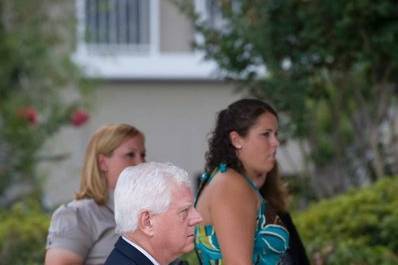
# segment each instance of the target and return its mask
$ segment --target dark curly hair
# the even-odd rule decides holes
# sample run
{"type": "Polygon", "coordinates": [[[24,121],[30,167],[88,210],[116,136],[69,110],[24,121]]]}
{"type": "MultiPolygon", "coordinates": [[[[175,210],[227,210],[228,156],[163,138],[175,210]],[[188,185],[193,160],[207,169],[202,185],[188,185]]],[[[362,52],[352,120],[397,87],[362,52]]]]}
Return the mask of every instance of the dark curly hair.
{"type": "MultiPolygon", "coordinates": [[[[258,117],[265,113],[271,113],[278,119],[277,111],[264,101],[256,99],[241,99],[231,104],[225,109],[219,112],[217,117],[215,129],[211,134],[208,142],[209,148],[205,155],[206,159],[206,164],[205,166],[206,172],[211,173],[222,163],[244,175],[245,171],[242,164],[236,154],[236,148],[232,145],[229,134],[233,131],[237,132],[241,137],[245,137],[254,124],[257,122],[258,117]]],[[[260,190],[262,194],[273,207],[277,210],[284,210],[286,205],[286,189],[277,175],[277,164],[269,173],[266,182],[260,190]]]]}

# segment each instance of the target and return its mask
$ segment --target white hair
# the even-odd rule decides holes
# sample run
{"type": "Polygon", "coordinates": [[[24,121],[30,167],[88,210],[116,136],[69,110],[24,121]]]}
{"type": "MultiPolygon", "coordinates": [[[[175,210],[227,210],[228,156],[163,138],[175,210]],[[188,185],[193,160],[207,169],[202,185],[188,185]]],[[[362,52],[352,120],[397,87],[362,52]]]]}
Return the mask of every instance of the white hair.
{"type": "Polygon", "coordinates": [[[121,173],[117,181],[114,194],[115,202],[115,209],[116,233],[121,234],[136,230],[138,221],[139,214],[145,210],[156,214],[164,212],[169,208],[171,200],[171,194],[172,184],[183,184],[192,189],[192,183],[187,172],[182,169],[177,167],[170,163],[147,162],[125,168],[121,173]]]}

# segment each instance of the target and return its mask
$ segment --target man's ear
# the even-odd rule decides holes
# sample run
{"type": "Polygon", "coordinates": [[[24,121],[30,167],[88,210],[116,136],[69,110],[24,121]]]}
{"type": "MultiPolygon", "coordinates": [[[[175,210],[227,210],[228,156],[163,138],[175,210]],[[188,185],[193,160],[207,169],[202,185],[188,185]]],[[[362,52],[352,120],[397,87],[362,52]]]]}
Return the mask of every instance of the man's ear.
{"type": "Polygon", "coordinates": [[[105,172],[108,170],[108,157],[104,156],[106,155],[100,154],[99,154],[98,158],[98,162],[100,170],[101,170],[105,172]]]}
{"type": "Polygon", "coordinates": [[[232,131],[229,133],[229,137],[232,144],[235,148],[236,149],[238,150],[242,148],[243,144],[243,140],[241,136],[235,131],[232,131]]]}
{"type": "Polygon", "coordinates": [[[149,236],[153,236],[154,232],[153,225],[153,217],[148,210],[144,210],[139,214],[138,219],[137,228],[143,232],[145,234],[149,236]]]}

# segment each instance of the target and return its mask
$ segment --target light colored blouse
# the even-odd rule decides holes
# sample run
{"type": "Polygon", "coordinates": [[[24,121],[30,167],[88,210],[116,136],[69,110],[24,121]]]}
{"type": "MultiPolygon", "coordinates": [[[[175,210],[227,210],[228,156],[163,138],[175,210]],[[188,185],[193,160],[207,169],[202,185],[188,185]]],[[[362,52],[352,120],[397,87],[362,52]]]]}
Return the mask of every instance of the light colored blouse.
{"type": "Polygon", "coordinates": [[[53,214],[48,234],[46,248],[58,248],[70,250],[83,258],[86,265],[101,265],[105,263],[107,257],[112,250],[119,236],[114,231],[115,227],[114,214],[114,206],[113,193],[108,193],[108,201],[106,205],[100,206],[92,199],[75,200],[67,204],[60,206],[53,214]]]}

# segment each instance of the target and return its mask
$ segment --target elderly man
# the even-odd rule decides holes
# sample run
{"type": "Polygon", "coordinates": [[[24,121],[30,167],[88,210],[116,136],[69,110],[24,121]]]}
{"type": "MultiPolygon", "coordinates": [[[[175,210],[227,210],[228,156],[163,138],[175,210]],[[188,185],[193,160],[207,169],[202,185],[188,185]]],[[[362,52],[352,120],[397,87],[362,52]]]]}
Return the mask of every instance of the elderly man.
{"type": "Polygon", "coordinates": [[[186,171],[170,164],[149,162],[124,169],[119,177],[115,190],[115,210],[116,232],[121,235],[104,265],[167,265],[182,254],[191,251],[194,246],[194,226],[203,220],[194,207],[193,200],[192,184],[186,171]]]}

